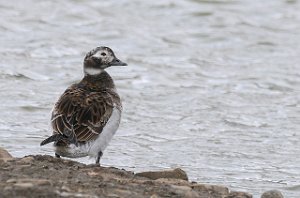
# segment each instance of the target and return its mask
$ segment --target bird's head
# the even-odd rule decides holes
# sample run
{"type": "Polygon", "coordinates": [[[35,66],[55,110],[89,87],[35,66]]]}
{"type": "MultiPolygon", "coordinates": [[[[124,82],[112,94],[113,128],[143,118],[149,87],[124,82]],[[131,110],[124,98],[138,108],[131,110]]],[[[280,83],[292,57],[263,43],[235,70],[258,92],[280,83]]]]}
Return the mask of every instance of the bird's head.
{"type": "Polygon", "coordinates": [[[127,66],[127,64],[121,61],[116,57],[114,53],[111,49],[107,47],[101,46],[102,47],[97,47],[86,54],[85,58],[84,59],[84,71],[86,75],[95,75],[99,74],[105,69],[111,66],[127,66]]]}

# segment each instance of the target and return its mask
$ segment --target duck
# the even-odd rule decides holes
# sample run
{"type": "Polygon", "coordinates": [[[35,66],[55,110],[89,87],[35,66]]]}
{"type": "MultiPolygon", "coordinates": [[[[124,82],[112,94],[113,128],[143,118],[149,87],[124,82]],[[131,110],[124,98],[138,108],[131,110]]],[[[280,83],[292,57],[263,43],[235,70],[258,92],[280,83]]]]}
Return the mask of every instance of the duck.
{"type": "Polygon", "coordinates": [[[58,159],[59,157],[76,158],[89,156],[96,158],[95,163],[100,165],[100,160],[104,151],[115,134],[120,125],[122,110],[122,105],[120,97],[116,89],[113,79],[104,69],[114,66],[127,66],[127,64],[116,57],[112,49],[105,46],[101,46],[93,49],[87,53],[84,59],[83,64],[84,77],[80,82],[73,84],[66,89],[55,104],[51,116],[52,135],[41,142],[40,145],[42,146],[52,142],[55,149],[55,155],[58,159]]]}

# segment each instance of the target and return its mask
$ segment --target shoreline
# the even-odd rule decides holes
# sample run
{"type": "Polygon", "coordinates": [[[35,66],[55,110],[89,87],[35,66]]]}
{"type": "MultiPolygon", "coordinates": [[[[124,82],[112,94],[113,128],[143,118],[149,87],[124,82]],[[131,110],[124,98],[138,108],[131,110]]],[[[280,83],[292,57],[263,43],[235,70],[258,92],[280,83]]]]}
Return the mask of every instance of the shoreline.
{"type": "Polygon", "coordinates": [[[134,198],[145,197],[157,198],[162,197],[211,198],[252,198],[251,193],[232,191],[225,186],[205,184],[194,182],[189,182],[187,174],[180,168],[158,171],[152,171],[137,173],[111,167],[104,167],[92,165],[88,165],[70,160],[57,158],[47,155],[31,155],[20,158],[14,158],[5,150],[0,148],[0,197],[96,197],[130,197],[134,198]]]}

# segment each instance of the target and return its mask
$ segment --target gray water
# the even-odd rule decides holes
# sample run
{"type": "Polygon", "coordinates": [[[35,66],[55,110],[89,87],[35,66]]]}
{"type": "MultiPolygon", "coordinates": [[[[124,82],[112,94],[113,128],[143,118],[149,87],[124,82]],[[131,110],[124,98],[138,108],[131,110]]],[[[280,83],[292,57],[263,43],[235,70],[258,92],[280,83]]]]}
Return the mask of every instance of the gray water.
{"type": "MultiPolygon", "coordinates": [[[[128,63],[128,67],[107,69],[115,81],[123,101],[124,110],[122,123],[117,133],[104,155],[102,161],[103,166],[114,166],[135,171],[152,170],[174,167],[180,167],[186,170],[191,180],[199,182],[225,185],[235,190],[248,191],[258,197],[263,192],[270,189],[279,189],[287,198],[300,197],[300,93],[300,1],[284,0],[263,1],[257,0],[189,0],[142,1],[134,0],[107,1],[51,0],[46,1],[30,0],[2,1],[0,7],[0,146],[6,148],[15,156],[20,157],[31,154],[46,154],[53,155],[53,149],[51,145],[40,147],[39,143],[52,132],[49,126],[50,112],[55,102],[66,87],[82,78],[82,63],[85,53],[97,46],[104,45],[110,46],[120,59],[128,63]]],[[[81,158],[81,162],[92,163],[95,159],[81,158]]]]}

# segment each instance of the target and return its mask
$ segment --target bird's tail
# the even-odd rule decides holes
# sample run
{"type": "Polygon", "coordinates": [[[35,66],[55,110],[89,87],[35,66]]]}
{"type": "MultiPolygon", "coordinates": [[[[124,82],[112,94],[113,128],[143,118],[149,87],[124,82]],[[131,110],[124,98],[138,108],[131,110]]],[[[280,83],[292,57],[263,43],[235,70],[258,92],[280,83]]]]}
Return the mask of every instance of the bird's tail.
{"type": "Polygon", "coordinates": [[[54,142],[56,142],[60,140],[66,139],[66,137],[60,134],[57,134],[53,135],[42,141],[40,144],[42,146],[49,143],[54,142]]]}

